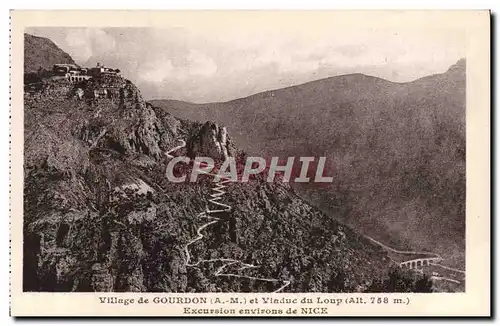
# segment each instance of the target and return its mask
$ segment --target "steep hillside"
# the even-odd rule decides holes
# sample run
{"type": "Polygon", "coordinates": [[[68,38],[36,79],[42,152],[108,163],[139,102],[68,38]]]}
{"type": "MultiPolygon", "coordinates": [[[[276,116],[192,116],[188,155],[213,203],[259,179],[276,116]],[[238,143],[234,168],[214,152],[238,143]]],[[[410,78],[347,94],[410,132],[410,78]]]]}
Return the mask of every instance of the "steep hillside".
{"type": "Polygon", "coordinates": [[[227,126],[237,146],[252,154],[271,156],[327,156],[328,169],[334,180],[331,186],[318,188],[313,185],[293,185],[301,196],[309,199],[324,211],[366,234],[398,248],[431,249],[451,259],[446,263],[463,267],[465,246],[465,60],[461,60],[444,73],[401,84],[359,74],[339,76],[263,93],[224,103],[193,104],[176,101],[152,101],[153,104],[176,116],[197,121],[213,120],[227,126]]]}
{"type": "Polygon", "coordinates": [[[51,70],[53,65],[58,63],[71,64],[75,64],[71,56],[59,48],[54,42],[47,38],[30,35],[25,33],[24,36],[24,73],[36,72],[41,68],[47,70],[51,70]]]}
{"type": "MultiPolygon", "coordinates": [[[[245,155],[232,146],[231,139],[214,147],[202,139],[211,139],[211,131],[220,127],[211,123],[198,123],[178,119],[163,110],[145,103],[139,91],[131,82],[120,77],[107,77],[74,84],[62,79],[47,79],[25,86],[25,182],[24,205],[24,290],[29,291],[150,291],[173,292],[239,291],[268,292],[279,290],[286,292],[322,291],[330,292],[366,290],[374,280],[386,274],[392,263],[382,249],[305,202],[286,184],[278,182],[270,184],[259,177],[248,183],[230,183],[220,201],[232,209],[216,215],[220,220],[208,225],[210,217],[202,214],[208,208],[214,209],[209,201],[214,183],[210,176],[201,177],[197,183],[171,183],[165,177],[166,164],[170,159],[164,154],[184,141],[188,145],[172,154],[208,155],[219,156],[221,146],[227,146],[241,165],[245,155]],[[107,97],[94,97],[102,89],[107,89],[107,97]],[[197,240],[198,231],[204,236],[197,240]]],[[[189,173],[193,166],[187,165],[182,168],[189,173]]]]}

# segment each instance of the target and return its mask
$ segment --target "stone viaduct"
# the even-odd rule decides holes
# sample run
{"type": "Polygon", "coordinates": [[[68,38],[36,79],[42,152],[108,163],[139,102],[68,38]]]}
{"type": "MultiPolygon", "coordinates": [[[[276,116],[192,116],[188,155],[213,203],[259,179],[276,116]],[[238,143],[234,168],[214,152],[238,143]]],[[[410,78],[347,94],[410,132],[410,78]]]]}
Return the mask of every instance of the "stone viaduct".
{"type": "Polygon", "coordinates": [[[432,264],[439,263],[443,259],[439,257],[432,257],[430,258],[422,258],[405,261],[400,263],[400,267],[405,267],[410,269],[414,269],[425,266],[428,266],[432,264]]]}

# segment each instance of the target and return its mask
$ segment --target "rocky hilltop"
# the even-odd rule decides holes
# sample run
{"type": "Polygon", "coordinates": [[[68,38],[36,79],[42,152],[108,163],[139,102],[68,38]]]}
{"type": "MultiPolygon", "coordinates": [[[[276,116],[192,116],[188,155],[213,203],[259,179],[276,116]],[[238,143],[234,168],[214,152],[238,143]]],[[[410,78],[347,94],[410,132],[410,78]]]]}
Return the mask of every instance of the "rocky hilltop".
{"type": "MultiPolygon", "coordinates": [[[[375,281],[385,277],[392,263],[383,250],[351,229],[337,222],[303,200],[286,183],[266,183],[263,175],[245,183],[229,183],[219,201],[231,207],[229,211],[217,215],[218,221],[207,226],[207,216],[203,214],[209,206],[214,184],[212,176],[201,176],[196,183],[171,183],[165,177],[167,152],[185,142],[186,146],[178,149],[176,155],[210,156],[219,161],[228,156],[234,156],[240,166],[246,154],[235,147],[226,128],[210,121],[201,123],[180,119],[144,101],[140,92],[133,83],[119,76],[109,76],[71,83],[63,78],[47,78],[25,85],[24,111],[25,119],[24,257],[23,286],[25,291],[63,291],[242,292],[269,292],[279,290],[283,292],[344,292],[377,290],[375,281]],[[204,237],[194,242],[200,232],[204,237]]],[[[407,275],[408,287],[389,282],[384,290],[411,291],[419,287],[416,277],[407,275]]],[[[190,172],[192,165],[183,165],[184,172],[190,172]]]]}
{"type": "Polygon", "coordinates": [[[40,69],[50,70],[54,64],[75,64],[75,63],[71,56],[60,48],[53,42],[47,38],[30,35],[25,33],[24,36],[24,72],[29,73],[36,72],[40,69]]]}

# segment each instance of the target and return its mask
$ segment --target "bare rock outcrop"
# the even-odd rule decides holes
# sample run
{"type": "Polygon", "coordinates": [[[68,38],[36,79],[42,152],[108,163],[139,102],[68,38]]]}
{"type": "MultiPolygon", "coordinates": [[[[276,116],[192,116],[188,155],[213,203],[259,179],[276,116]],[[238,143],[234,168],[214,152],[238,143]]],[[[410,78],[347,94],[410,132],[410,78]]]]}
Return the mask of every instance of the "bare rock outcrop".
{"type": "Polygon", "coordinates": [[[201,156],[207,156],[219,160],[224,160],[233,155],[234,151],[234,147],[231,143],[228,135],[227,128],[210,121],[207,121],[200,129],[198,133],[193,137],[192,137],[188,143],[188,155],[192,157],[201,156]]]}

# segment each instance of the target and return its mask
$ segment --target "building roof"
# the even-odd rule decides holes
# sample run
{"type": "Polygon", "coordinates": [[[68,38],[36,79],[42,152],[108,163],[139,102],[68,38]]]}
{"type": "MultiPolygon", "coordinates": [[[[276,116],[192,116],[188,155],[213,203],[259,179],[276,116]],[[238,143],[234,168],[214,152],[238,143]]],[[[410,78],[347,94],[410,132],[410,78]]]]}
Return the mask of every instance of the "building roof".
{"type": "Polygon", "coordinates": [[[78,68],[78,66],[74,64],[54,64],[54,67],[65,67],[74,68],[78,68]]]}

